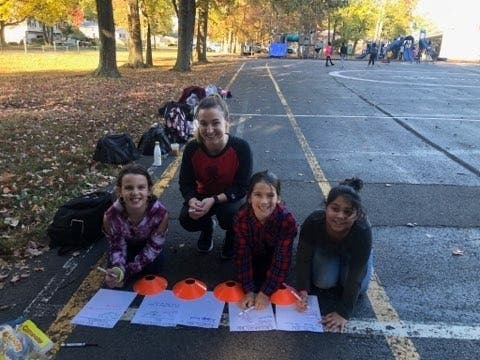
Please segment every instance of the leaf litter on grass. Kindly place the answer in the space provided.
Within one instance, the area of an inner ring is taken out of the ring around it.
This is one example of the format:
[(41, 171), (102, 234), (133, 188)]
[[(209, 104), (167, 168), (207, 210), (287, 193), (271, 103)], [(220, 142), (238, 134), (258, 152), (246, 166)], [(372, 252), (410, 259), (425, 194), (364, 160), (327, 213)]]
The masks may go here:
[[(130, 133), (136, 142), (144, 131), (154, 123), (161, 120), (158, 116), (158, 109), (163, 102), (178, 99), (184, 87), (195, 85), (204, 86), (217, 83), (218, 79), (236, 63), (230, 59), (217, 59), (213, 62), (194, 66), (191, 72), (183, 73), (172, 71), (169, 66), (134, 70), (121, 68), (122, 77), (118, 79), (93, 78), (89, 72), (61, 72), (0, 75), (0, 260), (0, 270), (8, 264), (19, 259), (36, 257), (48, 249), (45, 231), (59, 205), (81, 193), (103, 188), (113, 182), (120, 166), (99, 164), (91, 160), (97, 140), (107, 133)], [(11, 274), (15, 283), (20, 274)]]

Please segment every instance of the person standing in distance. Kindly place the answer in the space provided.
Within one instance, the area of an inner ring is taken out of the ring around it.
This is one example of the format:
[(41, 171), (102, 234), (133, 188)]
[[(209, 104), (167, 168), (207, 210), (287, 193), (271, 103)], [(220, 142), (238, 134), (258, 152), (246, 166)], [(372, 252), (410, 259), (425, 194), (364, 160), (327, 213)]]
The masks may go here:
[(221, 228), (226, 231), (221, 254), (221, 259), (231, 259), (234, 255), (234, 233), (232, 228), (234, 215), (245, 201), (245, 194), (252, 171), (252, 154), (249, 144), (244, 140), (229, 134), (229, 111), (226, 102), (218, 95), (210, 95), (201, 100), (196, 109), (194, 117), (198, 120), (198, 127), (194, 139), (186, 145), (183, 154), (179, 177), (180, 190), (184, 199), (184, 203), (180, 215), (180, 223), (185, 230), (192, 232), (201, 231), (197, 244), (197, 250), (202, 253), (209, 253), (213, 248), (213, 241), (212, 237), (214, 224), (212, 217), (215, 215)]
[(341, 298), (337, 301), (334, 311), (327, 314), (321, 320), (327, 331), (342, 332), (352, 312), (359, 295), (367, 291), (373, 269), (372, 240), (371, 227), (366, 217), (358, 191), (363, 187), (363, 182), (357, 178), (345, 180), (330, 190), (326, 200), (326, 209), (315, 211), (307, 217), (301, 228), (296, 259), (296, 269), (297, 285), (301, 298), (296, 304), (299, 311), (305, 311), (307, 303), (307, 295), (310, 290), (326, 289), (339, 287), (342, 291)]
[(342, 44), (340, 50), (341, 67), (343, 70), (344, 66), (344, 65), (347, 54), (348, 49), (346, 45), (342, 41)]
[(329, 62), (332, 67), (334, 64), (331, 59), (332, 51), (333, 53), (333, 48), (331, 42), (328, 42), (328, 43), (324, 51), (325, 51), (326, 61), (325, 66), (329, 66)]
[(376, 44), (377, 43), (373, 43), (370, 48), (369, 53), (369, 60), (367, 66), (368, 68), (370, 65), (374, 66), (376, 57), (377, 57), (378, 51)]

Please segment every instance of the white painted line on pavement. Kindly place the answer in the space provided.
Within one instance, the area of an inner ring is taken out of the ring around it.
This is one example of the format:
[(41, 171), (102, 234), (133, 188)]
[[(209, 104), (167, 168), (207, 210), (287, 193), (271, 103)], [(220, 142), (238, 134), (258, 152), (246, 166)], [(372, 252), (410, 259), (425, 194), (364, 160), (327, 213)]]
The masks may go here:
[[(344, 333), (350, 334), (361, 335), (393, 337), (404, 337), (425, 338), (444, 339), (467, 340), (480, 340), (480, 325), (473, 325), (469, 326), (461, 325), (454, 325), (446, 323), (436, 323), (432, 324), (424, 323), (418, 323), (405, 321), (383, 322), (374, 319), (358, 320), (352, 319), (347, 324)], [(136, 307), (129, 307), (119, 320), (131, 322), (138, 308)], [(222, 314), (224, 320), (219, 327), (228, 327), (228, 314)]]
[(243, 136), (243, 132), (245, 124), (244, 124), (247, 119), (247, 117), (245, 116), (240, 116), (236, 127), (236, 131), (235, 135), (238, 137), (242, 138)]
[(57, 272), (23, 311), (23, 316), (29, 316), (33, 314), (37, 317), (42, 317), (46, 309), (42, 305), (50, 302), (51, 299), (64, 284), (70, 275), (77, 267), (80, 262), (84, 260), (84, 259), (93, 247), (91, 244), (82, 255), (78, 257), (72, 256), (63, 264), (62, 269)]
[[(438, 79), (442, 83), (429, 83), (425, 82), (413, 77), (408, 81), (402, 81), (380, 80), (345, 75), (346, 73), (359, 72), (374, 73), (378, 73), (382, 72), (387, 74), (391, 74), (393, 72), (386, 70), (380, 70), (367, 69), (363, 70), (348, 70), (332, 71), (328, 74), (332, 76), (345, 79), (376, 83), (386, 84), (405, 85), (419, 87), (436, 87), (447, 88), (445, 87), (454, 88), (480, 88), (480, 85), (474, 85), (452, 84), (446, 84), (444, 79), (438, 74)], [(451, 75), (447, 73), (447, 77)]]
[(480, 325), (475, 326), (455, 325), (444, 323), (427, 324), (404, 321), (396, 322), (385, 322), (362, 320), (352, 320), (347, 323), (345, 332), (353, 334), (380, 335), (386, 336), (403, 337), (424, 338), (445, 339), (468, 340), (480, 340)]
[[(468, 116), (452, 115), (451, 116), (445, 115), (438, 115), (420, 116), (413, 114), (392, 114), (392, 116), (378, 115), (367, 114), (363, 115), (353, 115), (331, 114), (295, 114), (295, 118), (336, 118), (334, 119), (343, 118), (362, 119), (362, 120), (366, 118), (371, 119), (392, 119), (392, 117), (401, 118), (412, 120), (430, 120), (453, 121), (476, 122), (480, 122), (480, 118), (477, 117), (473, 118), (468, 118)], [(286, 114), (277, 114), (257, 113), (253, 114), (247, 113), (234, 113), (230, 115), (236, 116), (253, 117), (277, 117), (284, 118), (289, 116)]]

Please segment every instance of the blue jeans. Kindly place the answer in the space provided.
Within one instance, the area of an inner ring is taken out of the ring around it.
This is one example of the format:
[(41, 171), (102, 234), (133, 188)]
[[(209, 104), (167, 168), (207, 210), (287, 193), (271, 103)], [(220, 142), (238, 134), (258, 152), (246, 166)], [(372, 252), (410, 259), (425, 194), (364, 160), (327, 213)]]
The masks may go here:
[[(333, 256), (321, 248), (317, 248), (314, 255), (312, 265), (312, 283), (317, 287), (321, 289), (328, 289), (339, 285), (344, 286), (349, 269), (349, 256)], [(367, 273), (362, 281), (359, 294), (364, 294), (367, 290), (373, 270), (373, 251), (371, 251), (367, 264)]]

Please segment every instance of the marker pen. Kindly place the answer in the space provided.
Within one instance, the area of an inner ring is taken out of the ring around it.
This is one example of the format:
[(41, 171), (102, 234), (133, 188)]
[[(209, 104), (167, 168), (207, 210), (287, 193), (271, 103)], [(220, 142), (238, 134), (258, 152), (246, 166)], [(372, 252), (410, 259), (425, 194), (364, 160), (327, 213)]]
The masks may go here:
[[(302, 301), (303, 301), (303, 300), (294, 288), (290, 286), (285, 283), (282, 283), (290, 292), (297, 300)], [(308, 309), (308, 305), (307, 303), (307, 307)]]
[(253, 307), (255, 306), (250, 306), (252, 307), (249, 307), (246, 309), (238, 313), (238, 316), (244, 315), (246, 313), (255, 308)]
[(107, 270), (99, 266), (97, 266), (97, 269), (102, 272), (109, 275), (110, 276), (115, 277), (113, 278), (117, 278), (119, 277), (115, 274), (114, 274), (107, 272)]
[(73, 343), (61, 343), (60, 347), (81, 347), (94, 346), (98, 346), (98, 344), (94, 343), (79, 342), (75, 342)]

